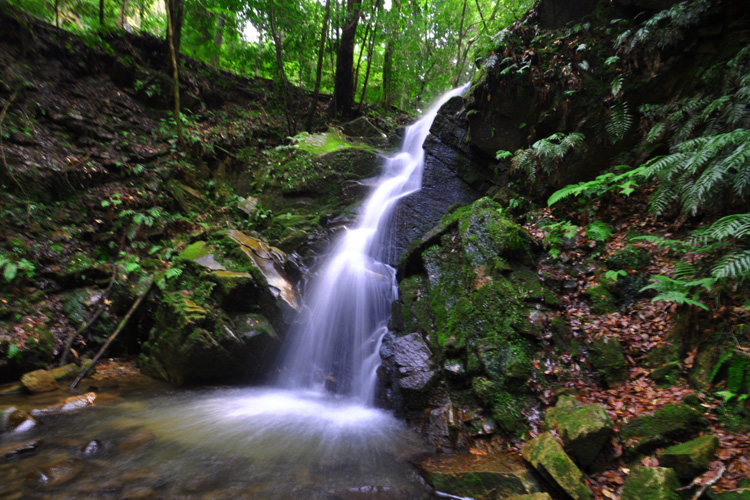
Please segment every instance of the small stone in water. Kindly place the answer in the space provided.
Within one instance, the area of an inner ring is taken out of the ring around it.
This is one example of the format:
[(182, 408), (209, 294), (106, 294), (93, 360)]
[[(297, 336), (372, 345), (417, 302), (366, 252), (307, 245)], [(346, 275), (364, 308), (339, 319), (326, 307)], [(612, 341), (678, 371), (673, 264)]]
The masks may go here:
[(10, 461), (19, 459), (36, 454), (37, 453), (42, 442), (41, 439), (29, 442), (0, 449), (0, 457), (4, 460)]
[(82, 447), (81, 452), (85, 455), (92, 455), (96, 454), (100, 451), (102, 447), (102, 443), (97, 440), (90, 441)]
[(80, 474), (83, 468), (83, 463), (79, 460), (74, 458), (70, 458), (42, 468), (30, 473), (27, 477), (27, 485), (43, 488), (52, 488), (63, 484), (70, 481)]

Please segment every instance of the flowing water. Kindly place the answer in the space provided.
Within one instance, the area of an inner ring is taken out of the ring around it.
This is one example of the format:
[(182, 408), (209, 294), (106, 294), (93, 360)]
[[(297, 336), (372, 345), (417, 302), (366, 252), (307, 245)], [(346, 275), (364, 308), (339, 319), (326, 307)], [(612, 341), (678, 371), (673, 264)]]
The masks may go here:
[[(107, 390), (101, 392), (96, 406), (77, 413), (43, 418), (43, 424), (22, 433), (0, 435), (0, 498), (185, 498), (208, 499), (230, 498), (279, 499), (428, 499), (434, 497), (407, 462), (417, 454), (428, 450), (424, 442), (389, 413), (372, 407), (380, 345), (397, 291), (394, 269), (380, 261), (388, 238), (388, 220), (398, 200), (420, 188), (423, 157), (422, 145), (440, 105), (466, 88), (450, 91), (419, 121), (406, 130), (403, 151), (386, 159), (382, 176), (364, 204), (357, 225), (342, 237), (306, 299), (310, 306), (300, 328), (290, 334), (292, 340), (281, 363), (283, 372), (278, 387), (166, 392), (161, 390), (106, 398)], [(2, 457), (7, 451), (40, 438), (37, 454), (19, 459)], [(57, 475), (45, 467), (57, 463), (67, 464)]]
[(376, 370), (379, 364), (379, 343), (385, 333), (392, 303), (397, 297), (396, 270), (382, 262), (390, 235), (388, 223), (398, 200), (420, 189), (424, 162), (423, 144), (440, 107), (448, 100), (464, 91), (465, 86), (444, 94), (420, 120), (406, 129), (402, 151), (386, 159), (383, 172), (374, 189), (365, 202), (356, 227), (347, 231), (333, 250), (332, 256), (313, 285), (307, 301), (310, 306), (307, 316), (298, 329), (291, 334), (292, 341), (283, 359), (281, 382), (283, 386), (295, 389), (325, 390), (353, 398), (365, 404), (372, 404), (376, 383)]

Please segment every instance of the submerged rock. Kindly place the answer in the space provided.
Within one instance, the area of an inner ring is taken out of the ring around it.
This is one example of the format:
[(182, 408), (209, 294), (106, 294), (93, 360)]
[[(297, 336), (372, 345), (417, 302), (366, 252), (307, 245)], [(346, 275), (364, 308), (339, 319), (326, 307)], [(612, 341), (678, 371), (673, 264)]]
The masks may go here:
[(501, 454), (484, 455), (444, 454), (432, 456), (415, 464), (427, 483), (437, 490), (451, 495), (479, 497), (484, 498), (488, 493), (493, 492), (493, 498), (505, 498), (509, 496), (536, 492), (540, 491), (539, 485), (524, 464), (513, 456)]
[(42, 442), (41, 440), (35, 440), (24, 443), (8, 445), (0, 448), (0, 460), (11, 461), (27, 457), (35, 454), (38, 452)]
[(620, 500), (680, 500), (681, 496), (675, 490), (680, 487), (680, 483), (673, 469), (661, 467), (647, 467), (637, 466), (632, 468), (625, 482)]
[(49, 415), (65, 413), (76, 411), (93, 405), (97, 397), (96, 393), (92, 392), (89, 392), (82, 395), (68, 397), (58, 404), (42, 408), (31, 410), (31, 415), (36, 416)]
[(80, 459), (70, 458), (39, 469), (31, 473), (27, 477), (27, 483), (28, 485), (44, 489), (51, 489), (57, 487), (70, 481), (79, 475), (83, 470), (83, 463)]
[(522, 451), (523, 458), (533, 465), (545, 478), (563, 490), (568, 495), (575, 500), (584, 500), (593, 499), (592, 494), (583, 481), (583, 474), (568, 456), (560, 444), (551, 433), (545, 432), (524, 444)]

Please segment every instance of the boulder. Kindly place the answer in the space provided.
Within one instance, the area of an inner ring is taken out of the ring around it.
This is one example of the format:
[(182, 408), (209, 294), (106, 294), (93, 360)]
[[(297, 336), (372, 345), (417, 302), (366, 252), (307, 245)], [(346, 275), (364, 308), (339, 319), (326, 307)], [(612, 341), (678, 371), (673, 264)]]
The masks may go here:
[(39, 369), (25, 374), (21, 378), (21, 382), (26, 390), (32, 393), (38, 393), (54, 391), (59, 387), (57, 382), (54, 378), (48, 371)]
[(706, 435), (687, 442), (670, 447), (657, 454), (660, 465), (674, 469), (678, 477), (683, 481), (690, 480), (706, 470), (715, 453), (719, 446), (719, 441), (716, 435)]
[(706, 427), (706, 421), (702, 414), (695, 409), (688, 406), (678, 406), (670, 404), (655, 412), (653, 416), (640, 416), (632, 419), (621, 426), (620, 435), (625, 444), (627, 453), (638, 454), (648, 453), (659, 447), (669, 445), (679, 440), (689, 439)]
[(562, 446), (550, 432), (546, 432), (525, 443), (522, 449), (522, 457), (533, 465), (543, 477), (561, 489), (574, 500), (593, 499), (592, 493), (583, 481), (583, 474), (565, 452)]
[(31, 410), (31, 414), (36, 417), (44, 415), (52, 415), (77, 411), (90, 406), (93, 406), (97, 396), (95, 392), (90, 392), (83, 394), (66, 398), (60, 403), (42, 408)]
[(432, 383), (436, 374), (431, 362), (432, 352), (419, 333), (413, 333), (400, 337), (395, 338), (389, 337), (381, 348), (381, 356), (389, 362), (394, 364), (395, 377), (395, 389), (408, 409), (416, 409), (423, 408), (433, 391)]
[(539, 485), (525, 465), (519, 460), (511, 455), (497, 454), (486, 455), (443, 454), (431, 456), (419, 462), (416, 466), (427, 483), (437, 490), (452, 495), (485, 498), (491, 491), (496, 498), (505, 498), (509, 496), (539, 492)]
[(16, 443), (0, 447), (0, 460), (11, 461), (18, 460), (35, 454), (38, 452), (42, 442), (40, 439), (19, 444)]
[[(544, 492), (535, 493), (505, 497), (504, 496), (505, 500), (552, 500), (552, 497), (548, 493)], [(496, 498), (501, 498), (500, 496)]]
[(614, 424), (607, 414), (603, 406), (596, 404), (587, 405), (579, 409), (575, 398), (568, 396), (560, 396), (556, 406), (548, 410), (545, 419), (545, 427), (552, 429), (556, 429), (574, 460), (581, 465), (586, 466), (590, 465), (598, 455), (610, 437)]
[(365, 117), (361, 116), (353, 120), (342, 125), (342, 132), (349, 137), (354, 137), (372, 139), (384, 139), (387, 137)]
[(674, 470), (662, 467), (647, 467), (637, 466), (632, 468), (625, 482), (620, 500), (679, 500), (682, 498), (675, 490), (681, 486)]
[(33, 416), (22, 410), (12, 406), (4, 409), (0, 412), (0, 432), (23, 432), (36, 426), (38, 422)]

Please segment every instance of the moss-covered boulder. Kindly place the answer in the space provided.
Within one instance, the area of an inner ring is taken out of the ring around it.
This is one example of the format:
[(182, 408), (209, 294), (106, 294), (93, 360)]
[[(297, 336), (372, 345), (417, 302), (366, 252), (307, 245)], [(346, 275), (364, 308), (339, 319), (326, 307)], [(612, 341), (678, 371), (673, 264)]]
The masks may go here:
[(284, 253), (262, 241), (239, 231), (231, 231), (213, 236), (209, 241), (198, 241), (188, 246), (177, 258), (182, 273), (162, 284), (161, 299), (155, 315), (155, 323), (142, 350), (139, 363), (144, 373), (178, 384), (207, 381), (256, 380), (263, 377), (277, 356), (281, 343), (277, 330), (286, 328), (292, 312), (300, 307), (296, 291), (286, 275), (288, 263)]
[(545, 432), (525, 443), (522, 449), (523, 458), (534, 466), (539, 473), (552, 484), (558, 487), (575, 500), (592, 499), (592, 493), (583, 481), (583, 475), (580, 470), (565, 452), (562, 446), (551, 433)]
[(607, 285), (602, 283), (588, 287), (583, 291), (583, 295), (589, 303), (591, 312), (600, 315), (612, 313), (616, 311), (617, 307), (615, 298)]
[(58, 389), (58, 384), (54, 377), (46, 370), (37, 370), (24, 374), (21, 378), (21, 383), (28, 392), (35, 393), (49, 392)]
[(552, 497), (548, 493), (544, 492), (533, 493), (529, 494), (512, 496), (508, 497), (495, 497), (498, 498), (505, 498), (505, 500), (552, 500)]
[(678, 476), (682, 480), (688, 480), (693, 478), (706, 470), (716, 451), (719, 445), (719, 441), (716, 435), (706, 435), (687, 442), (670, 447), (659, 453), (658, 457), (660, 465), (674, 469)]
[(625, 482), (620, 500), (681, 500), (681, 496), (675, 490), (680, 487), (680, 483), (673, 469), (662, 467), (647, 467), (637, 466), (632, 468)]
[[(512, 435), (520, 435), (527, 427), (524, 411), (531, 403), (526, 386), (534, 371), (533, 358), (541, 331), (540, 326), (530, 320), (533, 311), (543, 311), (557, 304), (555, 296), (542, 285), (533, 266), (533, 245), (529, 234), (508, 218), (497, 203), (487, 197), (468, 206), (456, 207), (441, 220), (440, 224), (412, 245), (400, 268), (401, 300), (391, 325), (400, 337), (418, 331), (427, 342), (433, 355), (429, 362), (440, 376), (435, 379), (435, 384), (446, 384), (454, 405), (481, 405), (499, 428)], [(386, 377), (397, 385), (400, 375), (397, 366), (385, 367)]]
[(607, 414), (603, 406), (596, 404), (587, 405), (579, 408), (576, 399), (569, 396), (561, 396), (555, 407), (548, 409), (545, 420), (545, 427), (552, 429), (556, 429), (573, 459), (580, 465), (587, 466), (594, 461), (611, 435), (614, 424)]
[(706, 422), (701, 412), (688, 406), (678, 406), (669, 404), (652, 415), (637, 417), (623, 424), (619, 433), (625, 443), (627, 452), (633, 454), (648, 453), (659, 447), (672, 444), (676, 441), (689, 439), (706, 427)]
[(437, 490), (451, 495), (484, 498), (492, 492), (494, 498), (506, 498), (510, 496), (539, 492), (540, 488), (533, 476), (524, 464), (518, 459), (510, 455), (496, 454), (482, 456), (458, 454), (444, 454), (429, 457), (420, 461), (416, 465), (426, 482)]
[(627, 380), (628, 374), (624, 350), (621, 344), (615, 337), (603, 336), (588, 345), (589, 356), (589, 360), (596, 374), (605, 385), (610, 387)]

